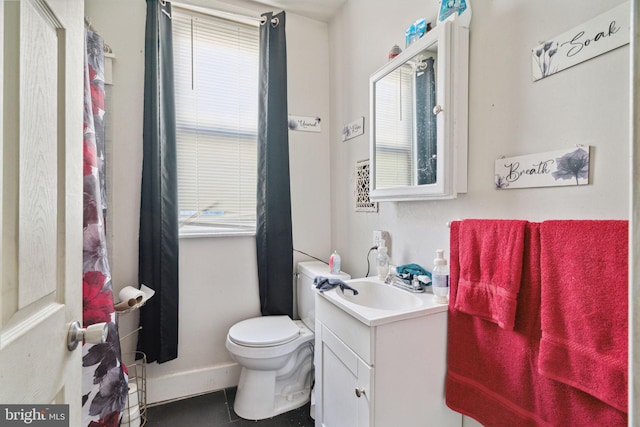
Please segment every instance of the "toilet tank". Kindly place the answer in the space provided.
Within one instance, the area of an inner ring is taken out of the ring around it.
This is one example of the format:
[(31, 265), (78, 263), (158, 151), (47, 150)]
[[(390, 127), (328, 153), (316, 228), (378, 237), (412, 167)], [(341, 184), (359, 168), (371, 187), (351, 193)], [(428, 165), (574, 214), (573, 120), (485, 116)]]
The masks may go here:
[(343, 272), (339, 274), (330, 274), (328, 265), (320, 261), (298, 262), (297, 269), (298, 271), (296, 284), (298, 315), (305, 325), (314, 332), (315, 330), (315, 293), (314, 278), (318, 276), (323, 276), (329, 278), (338, 278), (342, 280), (346, 280), (350, 279), (350, 275)]

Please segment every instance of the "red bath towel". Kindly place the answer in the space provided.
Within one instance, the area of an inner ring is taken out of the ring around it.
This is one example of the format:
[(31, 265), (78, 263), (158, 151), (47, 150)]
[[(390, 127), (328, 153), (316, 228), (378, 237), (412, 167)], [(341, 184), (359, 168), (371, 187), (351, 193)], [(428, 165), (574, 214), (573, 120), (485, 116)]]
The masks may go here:
[(460, 226), (459, 246), (460, 254), (460, 276), (455, 308), (465, 313), (496, 323), (503, 329), (512, 330), (514, 326), (518, 294), (520, 289), (524, 241), (525, 220), (463, 220)]
[(542, 336), (540, 347), (539, 371), (544, 375), (582, 390), (622, 411), (627, 412), (628, 284), (628, 221), (601, 220), (577, 221), (545, 221), (541, 227), (541, 263), (542, 279), (541, 312)]
[(540, 336), (540, 243), (539, 224), (533, 223), (527, 224), (525, 231), (522, 278), (513, 330), (502, 329), (496, 324), (454, 309), (454, 304), (458, 296), (460, 268), (459, 260), (461, 256), (458, 245), (459, 222), (453, 222), (451, 228), (451, 287), (448, 320), (446, 403), (452, 409), (475, 419), (487, 427), (589, 426), (626, 427), (627, 421), (626, 414), (580, 390), (548, 378), (538, 372)]

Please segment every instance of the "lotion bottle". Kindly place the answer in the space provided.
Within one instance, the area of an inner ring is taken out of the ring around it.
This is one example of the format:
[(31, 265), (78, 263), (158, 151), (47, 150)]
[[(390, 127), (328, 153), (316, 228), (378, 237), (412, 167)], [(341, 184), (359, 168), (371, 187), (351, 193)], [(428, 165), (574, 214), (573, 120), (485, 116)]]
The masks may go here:
[(435, 302), (447, 305), (449, 297), (449, 269), (447, 261), (444, 257), (444, 250), (438, 249), (436, 252), (437, 256), (434, 260), (434, 265), (432, 273), (432, 288)]
[(377, 267), (378, 278), (382, 280), (386, 279), (389, 271), (389, 257), (387, 253), (386, 243), (384, 239), (382, 239), (377, 249), (378, 253), (376, 261)]
[(333, 251), (335, 252), (330, 256), (329, 263), (330, 273), (333, 274), (340, 274), (341, 262), (341, 258), (337, 251)]

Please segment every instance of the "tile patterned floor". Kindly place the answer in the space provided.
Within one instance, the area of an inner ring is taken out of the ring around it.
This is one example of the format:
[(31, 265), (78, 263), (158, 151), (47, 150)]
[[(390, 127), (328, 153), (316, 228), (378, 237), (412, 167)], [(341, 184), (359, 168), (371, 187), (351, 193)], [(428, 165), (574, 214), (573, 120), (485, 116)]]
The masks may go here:
[(309, 416), (309, 403), (298, 409), (266, 420), (256, 421), (245, 420), (237, 416), (233, 410), (236, 388), (232, 388), (181, 400), (147, 408), (147, 422), (145, 427), (238, 427), (248, 426), (269, 427), (291, 427), (295, 426), (310, 427), (314, 426), (314, 422)]

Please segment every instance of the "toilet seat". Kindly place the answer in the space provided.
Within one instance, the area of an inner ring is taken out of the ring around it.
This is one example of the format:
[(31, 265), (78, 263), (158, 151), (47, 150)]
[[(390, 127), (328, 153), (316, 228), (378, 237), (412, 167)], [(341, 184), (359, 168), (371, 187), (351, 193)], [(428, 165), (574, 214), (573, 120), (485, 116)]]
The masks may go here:
[(285, 344), (294, 340), (300, 336), (301, 330), (299, 326), (287, 316), (283, 315), (281, 316), (265, 316), (244, 320), (232, 326), (228, 333), (229, 339), (236, 344), (248, 347), (271, 347)]

